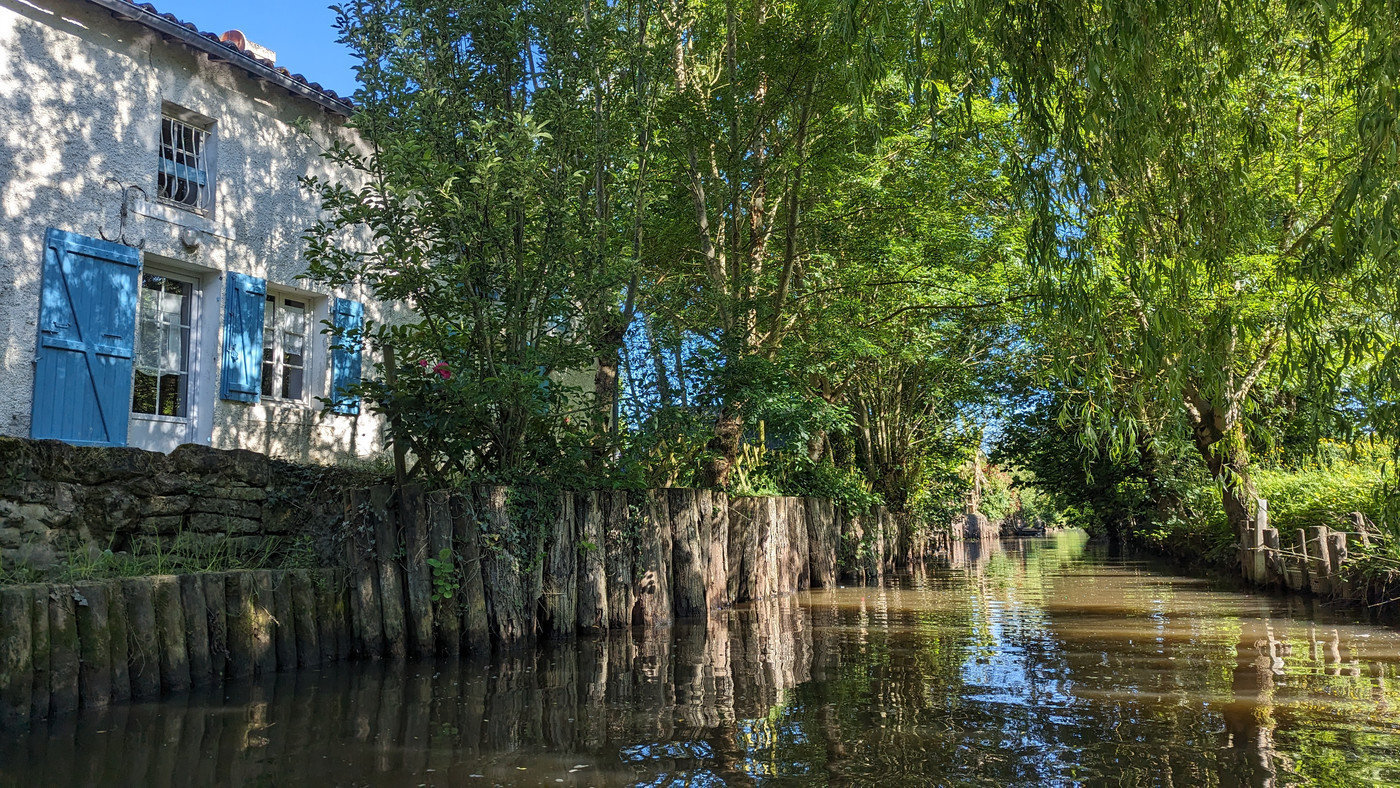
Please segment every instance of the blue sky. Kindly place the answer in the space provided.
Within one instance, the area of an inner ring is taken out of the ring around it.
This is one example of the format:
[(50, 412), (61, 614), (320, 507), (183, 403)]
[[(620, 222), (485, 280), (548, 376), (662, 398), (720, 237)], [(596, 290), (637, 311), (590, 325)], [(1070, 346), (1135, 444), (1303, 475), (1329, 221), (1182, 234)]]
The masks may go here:
[(355, 87), (353, 61), (345, 47), (337, 43), (333, 14), (328, 7), (334, 0), (243, 0), (236, 2), (221, 0), (149, 0), (159, 11), (172, 14), (204, 31), (218, 33), (237, 28), (251, 40), (277, 52), (277, 64), (344, 95), (352, 93)]

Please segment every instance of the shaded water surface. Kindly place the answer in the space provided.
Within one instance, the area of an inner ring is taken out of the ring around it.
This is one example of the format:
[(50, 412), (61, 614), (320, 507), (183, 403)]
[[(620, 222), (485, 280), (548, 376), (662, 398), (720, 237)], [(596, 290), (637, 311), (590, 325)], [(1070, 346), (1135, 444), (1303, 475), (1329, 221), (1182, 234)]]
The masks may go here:
[(489, 661), (334, 666), (156, 703), (82, 713), (0, 742), (0, 785), (622, 785), (873, 784), (1354, 785), (1400, 783), (1400, 635), (1307, 602), (1246, 594), (1172, 574), (1153, 562), (1107, 556), (1075, 534), (1055, 538), (966, 547), (947, 567), (903, 579), (889, 587), (820, 591), (732, 611), (708, 623), (678, 625), (659, 637), (636, 632), (495, 656)]

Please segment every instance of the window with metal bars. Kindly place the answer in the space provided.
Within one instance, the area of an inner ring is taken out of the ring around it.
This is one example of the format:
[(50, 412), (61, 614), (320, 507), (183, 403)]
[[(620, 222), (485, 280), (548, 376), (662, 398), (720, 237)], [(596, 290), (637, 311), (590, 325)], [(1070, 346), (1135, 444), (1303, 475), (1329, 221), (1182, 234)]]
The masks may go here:
[(213, 194), (210, 167), (209, 145), (211, 132), (204, 128), (166, 116), (162, 118), (161, 139), (158, 180), (158, 195), (162, 201), (203, 214), (209, 211)]

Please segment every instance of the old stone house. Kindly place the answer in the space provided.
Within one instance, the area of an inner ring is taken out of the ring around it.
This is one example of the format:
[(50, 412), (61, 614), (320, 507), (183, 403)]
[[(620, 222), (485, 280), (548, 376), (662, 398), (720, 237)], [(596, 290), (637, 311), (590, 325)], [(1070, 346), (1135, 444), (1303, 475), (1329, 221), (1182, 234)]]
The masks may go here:
[(352, 107), (335, 93), (275, 66), (275, 55), (234, 31), (215, 36), (128, 0), (0, 0), (0, 434), (166, 451), (187, 443), (254, 450), (293, 460), (331, 461), (380, 451), (382, 425), (342, 391), (362, 374), (361, 350), (322, 333), (329, 324), (353, 328), (390, 311), (353, 290), (329, 291), (298, 277), (305, 269), (301, 233), (318, 217), (318, 205), (299, 185), (300, 176), (333, 174), (320, 153), (335, 136), (354, 140), (344, 125)]

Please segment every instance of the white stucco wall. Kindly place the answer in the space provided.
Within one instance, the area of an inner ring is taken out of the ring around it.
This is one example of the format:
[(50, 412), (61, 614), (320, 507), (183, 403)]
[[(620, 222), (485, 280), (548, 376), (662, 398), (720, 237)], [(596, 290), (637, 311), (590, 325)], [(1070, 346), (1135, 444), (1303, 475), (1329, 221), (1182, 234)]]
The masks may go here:
[[(45, 231), (50, 227), (111, 240), (120, 230), (121, 186), (140, 185), (152, 199), (138, 202), (125, 227), (125, 243), (144, 246), (144, 262), (195, 275), (202, 284), (194, 386), (194, 438), (221, 448), (243, 447), (291, 459), (325, 461), (380, 452), (382, 426), (369, 414), (354, 417), (325, 414), (314, 399), (305, 406), (267, 404), (249, 405), (217, 399), (225, 272), (231, 270), (266, 278), (270, 289), (292, 289), (314, 297), (317, 332), (332, 295), (363, 301), (368, 320), (384, 320), (386, 310), (357, 291), (326, 292), (296, 278), (305, 268), (300, 234), (317, 219), (316, 202), (299, 187), (299, 176), (331, 174), (317, 144), (345, 131), (340, 116), (275, 86), (252, 79), (244, 72), (78, 0), (0, 0), (0, 434), (28, 436)], [(214, 208), (208, 218), (156, 203), (158, 150), (163, 101), (214, 119), (217, 144)], [(326, 336), (314, 334), (308, 380), (311, 396), (326, 396), (331, 388)], [(182, 230), (195, 230), (197, 248), (181, 243)], [(300, 118), (309, 122), (310, 136), (293, 127)]]

